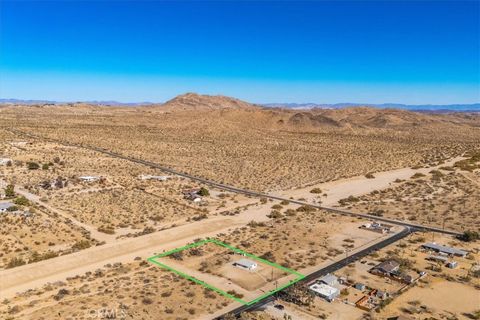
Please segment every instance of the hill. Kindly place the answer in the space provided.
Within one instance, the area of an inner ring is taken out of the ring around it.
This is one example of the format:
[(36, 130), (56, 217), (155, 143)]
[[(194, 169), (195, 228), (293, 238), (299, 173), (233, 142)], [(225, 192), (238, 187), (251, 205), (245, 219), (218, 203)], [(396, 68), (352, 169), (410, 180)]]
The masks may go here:
[(238, 99), (220, 95), (213, 96), (207, 95), (202, 95), (194, 93), (185, 93), (187, 94), (180, 95), (156, 107), (164, 111), (176, 111), (181, 110), (188, 111), (211, 110), (234, 109), (252, 109), (260, 107)]

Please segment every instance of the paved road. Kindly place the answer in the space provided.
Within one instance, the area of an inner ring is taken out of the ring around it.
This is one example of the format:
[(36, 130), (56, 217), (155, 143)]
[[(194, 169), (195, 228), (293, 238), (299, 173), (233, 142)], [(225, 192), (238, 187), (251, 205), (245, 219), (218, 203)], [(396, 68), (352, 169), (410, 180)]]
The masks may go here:
[(40, 139), (59, 144), (87, 149), (102, 153), (114, 157), (158, 169), (171, 174), (180, 176), (212, 186), (221, 189), (250, 196), (258, 197), (262, 197), (274, 200), (285, 201), (301, 205), (306, 205), (320, 209), (328, 212), (379, 221), (401, 226), (414, 228), (418, 230), (429, 231), (452, 235), (460, 235), (457, 232), (440, 228), (411, 223), (411, 222), (396, 220), (367, 214), (357, 213), (341, 209), (337, 209), (313, 204), (307, 202), (289, 199), (263, 193), (235, 187), (185, 173), (153, 162), (135, 158), (123, 155), (103, 148), (53, 139), (35, 135), (15, 129), (6, 129), (15, 134), (22, 135), (36, 139)]
[[(399, 240), (404, 238), (413, 232), (417, 231), (417, 230), (406, 226), (402, 231), (392, 236), (369, 247), (355, 253), (345, 258), (313, 272), (307, 275), (305, 278), (298, 282), (300, 284), (305, 284), (310, 282), (329, 273), (332, 273), (346, 266), (351, 263), (364, 257)], [(275, 300), (275, 296), (270, 296), (251, 305), (244, 305), (239, 307), (228, 313), (237, 316), (244, 312), (252, 311), (258, 309)], [(286, 289), (283, 289), (276, 294), (276, 296), (281, 295)], [(214, 319), (223, 319), (224, 315)]]

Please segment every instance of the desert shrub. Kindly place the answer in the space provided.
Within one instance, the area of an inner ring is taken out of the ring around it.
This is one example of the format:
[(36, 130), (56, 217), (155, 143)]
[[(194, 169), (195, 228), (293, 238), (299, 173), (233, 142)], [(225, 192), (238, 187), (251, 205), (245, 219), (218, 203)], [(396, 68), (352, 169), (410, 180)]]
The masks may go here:
[(470, 231), (468, 230), (463, 233), (463, 234), (459, 236), (459, 239), (466, 242), (470, 242), (475, 241), (479, 239), (480, 239), (480, 233), (475, 231)]
[(198, 195), (203, 196), (208, 196), (210, 195), (209, 190), (204, 187), (201, 187), (199, 191), (198, 190)]
[(269, 213), (268, 217), (274, 219), (278, 219), (284, 216), (280, 212), (276, 210), (272, 210), (270, 214)]
[(7, 269), (16, 267), (27, 264), (26, 263), (22, 258), (13, 257), (15, 258), (10, 259), (6, 266)]
[(9, 198), (13, 198), (15, 196), (14, 185), (10, 184), (11, 185), (7, 185), (7, 187), (5, 189), (5, 197)]
[(40, 166), (38, 163), (34, 162), (27, 162), (27, 168), (30, 170), (37, 170), (41, 167)]
[(243, 298), (244, 295), (240, 293), (238, 293), (234, 290), (231, 290), (227, 291), (228, 294), (233, 296), (239, 299)]
[(423, 177), (425, 177), (425, 174), (418, 172), (414, 174), (414, 176), (413, 174), (411, 178), (413, 179), (417, 179)]
[(113, 227), (111, 226), (100, 226), (97, 230), (100, 232), (107, 234), (115, 234), (115, 231)]
[(81, 250), (89, 248), (91, 245), (91, 243), (87, 240), (79, 240), (81, 241), (77, 241), (72, 247), (72, 249), (77, 250)]
[(13, 202), (14, 203), (17, 205), (21, 206), (25, 206), (29, 205), (29, 201), (26, 197), (22, 196), (15, 198)]
[(308, 205), (303, 205), (299, 207), (295, 210), (298, 212), (311, 212), (317, 210), (313, 207)]
[(323, 191), (319, 188), (315, 188), (311, 190), (310, 189), (310, 193), (315, 194), (321, 194), (322, 192)]

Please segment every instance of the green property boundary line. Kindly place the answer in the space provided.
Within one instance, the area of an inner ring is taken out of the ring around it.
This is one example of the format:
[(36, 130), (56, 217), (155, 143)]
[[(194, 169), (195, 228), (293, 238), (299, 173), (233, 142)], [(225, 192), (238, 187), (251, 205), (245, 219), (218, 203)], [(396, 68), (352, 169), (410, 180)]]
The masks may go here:
[[(159, 254), (146, 259), (151, 263), (168, 270), (182, 277), (201, 285), (222, 295), (245, 305), (250, 305), (255, 303), (284, 289), (305, 278), (305, 275), (301, 274), (294, 270), (282, 266), (251, 254), (222, 242), (216, 239), (211, 238), (203, 240)], [(212, 243), (221, 246), (248, 257), (266, 264), (286, 272), (297, 276), (296, 278), (283, 285), (260, 296), (253, 300), (247, 302), (211, 285), (203, 281), (177, 270), (165, 264), (159, 262), (155, 259), (165, 257), (174, 253), (192, 248), (201, 246), (208, 243)]]

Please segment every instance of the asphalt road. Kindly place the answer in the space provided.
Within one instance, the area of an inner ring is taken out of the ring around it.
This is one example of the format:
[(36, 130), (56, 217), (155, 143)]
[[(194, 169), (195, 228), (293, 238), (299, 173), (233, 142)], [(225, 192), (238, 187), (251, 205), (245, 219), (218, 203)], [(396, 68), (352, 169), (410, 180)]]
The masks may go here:
[[(289, 199), (235, 187), (188, 174), (153, 162), (127, 156), (102, 148), (47, 138), (16, 130), (10, 129), (14, 133), (36, 139), (40, 139), (68, 146), (78, 147), (95, 151), (117, 158), (140, 164), (161, 170), (165, 172), (187, 178), (196, 181), (221, 189), (245, 195), (264, 198), (281, 201), (285, 200), (300, 205), (305, 205), (317, 208), (332, 213), (380, 221), (405, 227), (401, 232), (371, 246), (351, 255), (328, 266), (320, 269), (306, 276), (300, 283), (307, 283), (326, 274), (334, 272), (359, 259), (371, 253), (387, 246), (403, 238), (416, 231), (432, 231), (452, 235), (459, 235), (459, 233), (452, 231), (418, 224), (365, 214), (351, 212), (346, 210), (325, 207), (301, 201)], [(233, 315), (238, 315), (244, 312), (257, 309), (276, 299), (273, 295), (248, 306), (244, 305), (232, 311)], [(222, 316), (216, 319), (222, 319)], [(281, 294), (280, 290), (277, 294)]]
[(401, 221), (367, 214), (357, 213), (341, 209), (337, 209), (313, 204), (306, 202), (284, 198), (263, 193), (244, 189), (220, 183), (183, 172), (152, 162), (123, 155), (103, 148), (81, 144), (67, 142), (35, 135), (15, 129), (6, 129), (14, 133), (36, 139), (40, 139), (59, 144), (87, 149), (102, 153), (110, 156), (158, 169), (171, 174), (187, 178), (191, 180), (196, 181), (221, 189), (250, 196), (267, 198), (268, 199), (283, 201), (283, 200), (300, 205), (305, 205), (324, 210), (328, 212), (379, 221), (401, 226), (408, 227), (423, 231), (430, 231), (457, 236), (460, 233), (440, 228), (411, 223), (406, 221)]
[[(332, 273), (346, 266), (351, 263), (391, 244), (404, 238), (413, 232), (418, 231), (409, 227), (405, 227), (405, 229), (398, 233), (392, 236), (369, 247), (355, 253), (345, 258), (313, 272), (307, 275), (305, 278), (298, 282), (300, 284), (305, 284), (310, 282), (327, 274)], [(275, 300), (277, 295), (281, 295), (281, 292), (287, 289), (283, 289), (275, 294), (275, 296), (270, 296), (251, 305), (244, 305), (239, 307), (228, 313), (237, 316), (244, 312), (252, 311), (258, 309)], [(215, 318), (219, 320), (223, 318), (225, 315)]]

